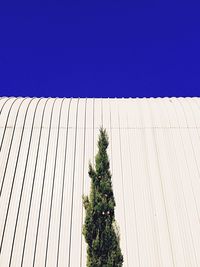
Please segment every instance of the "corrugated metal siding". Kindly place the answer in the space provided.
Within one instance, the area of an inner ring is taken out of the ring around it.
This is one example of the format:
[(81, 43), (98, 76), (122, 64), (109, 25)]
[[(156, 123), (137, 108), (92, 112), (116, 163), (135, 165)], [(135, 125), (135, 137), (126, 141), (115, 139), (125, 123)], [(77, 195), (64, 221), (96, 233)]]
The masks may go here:
[(102, 125), (107, 129), (110, 141), (109, 152), (113, 181), (113, 185), (116, 202), (116, 218), (120, 226), (121, 240), (125, 267), (140, 266), (192, 266), (200, 266), (200, 98), (92, 99), (13, 98), (1, 97), (0, 102), (0, 261), (0, 266), (4, 267), (11, 266), (15, 267), (22, 266), (61, 266), (82, 267), (86, 266), (86, 245), (81, 230), (84, 217), (84, 211), (82, 205), (82, 195), (89, 192), (90, 181), (87, 173), (89, 159), (93, 162), (97, 149), (96, 144), (98, 136), (98, 129)]

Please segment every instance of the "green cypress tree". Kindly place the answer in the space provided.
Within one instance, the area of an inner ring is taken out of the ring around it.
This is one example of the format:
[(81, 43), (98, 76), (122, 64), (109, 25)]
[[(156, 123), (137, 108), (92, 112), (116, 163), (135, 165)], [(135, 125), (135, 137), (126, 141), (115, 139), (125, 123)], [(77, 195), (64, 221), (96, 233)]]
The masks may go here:
[(108, 137), (105, 129), (101, 128), (98, 143), (98, 152), (95, 158), (95, 168), (92, 167), (91, 162), (89, 165), (89, 175), (91, 179), (91, 183), (90, 196), (83, 196), (83, 203), (86, 211), (85, 222), (83, 228), (83, 234), (87, 243), (87, 267), (121, 267), (123, 263), (123, 258), (120, 247), (119, 241), (119, 232), (115, 220), (115, 212), (114, 214), (115, 202), (112, 187), (111, 176), (108, 155), (107, 156)]

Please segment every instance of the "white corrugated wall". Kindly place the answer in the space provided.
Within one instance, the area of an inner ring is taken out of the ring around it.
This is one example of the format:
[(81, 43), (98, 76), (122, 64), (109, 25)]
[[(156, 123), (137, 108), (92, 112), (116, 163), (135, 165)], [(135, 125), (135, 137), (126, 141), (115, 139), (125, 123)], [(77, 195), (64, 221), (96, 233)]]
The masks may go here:
[(102, 124), (107, 130), (110, 142), (108, 151), (110, 159), (114, 192), (116, 200), (116, 219), (120, 227), (121, 245), (124, 257), (124, 267), (141, 266), (163, 266), (167, 267), (174, 266), (200, 266), (200, 98), (171, 98), (101, 99), (29, 98), (1, 97), (0, 102), (0, 266), (5, 267), (31, 266), (86, 267), (86, 246), (81, 230), (84, 218), (84, 211), (82, 205), (82, 195), (89, 192), (90, 181), (87, 173), (89, 159), (92, 163), (97, 150), (96, 146), (99, 128)]

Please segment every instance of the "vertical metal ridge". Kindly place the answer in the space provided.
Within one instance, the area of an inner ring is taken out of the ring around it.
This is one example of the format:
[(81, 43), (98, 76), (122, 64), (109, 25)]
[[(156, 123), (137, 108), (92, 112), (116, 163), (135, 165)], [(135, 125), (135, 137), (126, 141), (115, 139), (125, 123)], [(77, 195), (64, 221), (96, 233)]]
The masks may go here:
[[(84, 190), (85, 178), (85, 154), (86, 150), (85, 152), (86, 142), (86, 123), (87, 119), (86, 115), (87, 105), (87, 99), (86, 97), (85, 103), (85, 107), (84, 124), (84, 136), (83, 153), (83, 167), (82, 171), (83, 175), (82, 184), (82, 195), (84, 194)], [(82, 232), (81, 235), (81, 241), (80, 246), (81, 244), (80, 257), (80, 267), (82, 267), (82, 239), (83, 239), (82, 236)], [(81, 227), (83, 224), (83, 205), (82, 203), (81, 216)]]
[(95, 115), (95, 98), (93, 98), (93, 166), (95, 161), (94, 159), (95, 157), (94, 152), (95, 148), (94, 150), (94, 145), (95, 141), (94, 140), (94, 129)]
[(52, 203), (53, 201), (54, 186), (55, 178), (55, 174), (57, 163), (57, 157), (58, 145), (60, 134), (60, 129), (61, 115), (63, 104), (64, 98), (63, 98), (60, 106), (59, 117), (58, 128), (57, 132), (56, 149), (54, 163), (53, 180), (51, 195), (50, 210), (49, 216), (48, 229), (46, 245), (45, 262), (45, 267), (46, 267), (47, 263), (48, 246), (49, 238), (49, 234), (51, 222)]
[[(139, 239), (137, 240), (139, 241), (141, 237), (141, 244), (143, 245), (143, 243), (142, 241), (144, 241), (148, 243), (148, 246), (146, 247), (147, 246), (143, 247), (142, 245), (142, 250), (146, 251), (144, 257), (147, 257), (151, 248), (150, 249), (148, 235), (149, 233), (147, 229), (148, 224), (149, 225), (146, 214), (142, 214), (144, 213), (141, 214), (144, 216), (142, 219), (144, 225), (143, 226), (142, 230), (144, 233), (144, 237), (146, 237), (146, 239), (141, 235)], [(142, 183), (145, 178), (141, 176), (141, 180), (140, 184), (142, 185), (140, 191), (141, 189), (141, 201), (142, 207), (145, 211), (147, 210), (146, 205), (147, 205), (145, 200), (146, 194), (146, 187)], [(136, 103), (136, 112), (138, 109), (138, 121), (141, 126), (140, 129), (140, 131), (144, 130), (145, 127), (143, 127), (144, 123), (142, 119), (142, 115), (139, 114), (142, 113), (140, 106), (141, 108), (143, 101), (143, 100), (139, 100), (137, 106), (137, 100)], [(142, 150), (141, 145), (136, 148), (137, 150), (136, 154), (137, 153), (140, 153), (142, 158), (143, 151)], [(149, 266), (150, 265), (152, 265), (152, 262), (150, 262), (150, 256), (145, 262), (146, 263), (148, 259)], [(142, 265), (142, 256), (140, 259)], [(139, 136), (141, 137), (142, 134), (140, 132)], [(142, 167), (140, 166), (139, 166), (140, 168)], [(140, 102), (142, 101), (142, 103)], [(144, 264), (144, 260), (143, 263)], [(139, 230), (139, 227), (138, 228)], [(139, 242), (138, 243), (139, 245)]]
[(47, 158), (48, 158), (49, 145), (50, 135), (51, 131), (52, 119), (53, 112), (56, 100), (56, 98), (55, 98), (51, 109), (50, 122), (48, 136), (47, 147), (45, 160), (45, 164), (43, 176), (42, 186), (42, 190), (40, 200), (39, 212), (38, 219), (36, 234), (36, 237), (34, 251), (33, 262), (32, 266), (35, 266), (35, 261), (37, 245), (38, 234), (40, 221), (41, 210), (43, 197), (44, 185), (45, 178), (46, 174)]
[[(186, 155), (185, 148), (181, 131), (179, 120), (176, 108), (175, 108), (173, 104), (173, 108), (174, 110), (176, 115), (179, 128), (179, 133), (183, 149), (183, 152), (187, 168), (188, 174), (190, 173), (188, 165), (188, 163)], [(189, 218), (188, 210), (187, 209), (185, 195), (183, 191), (185, 206), (186, 212), (188, 220), (190, 236), (191, 236), (192, 244), (195, 257), (196, 264), (197, 264), (197, 260), (196, 251), (195, 249), (193, 236), (191, 230), (191, 224)], [(191, 187), (194, 200), (195, 204), (195, 206), (198, 218), (198, 222), (200, 219), (197, 205), (197, 201), (194, 193), (194, 189), (192, 184), (191, 179), (189, 179)], [(187, 124), (187, 119), (186, 122)], [(186, 117), (185, 118), (186, 120)]]
[(136, 212), (135, 201), (133, 185), (133, 169), (131, 157), (130, 142), (130, 135), (129, 130), (128, 115), (126, 115), (127, 123), (127, 130), (129, 147), (128, 151), (130, 163), (130, 169), (132, 181), (131, 185), (133, 201), (134, 218), (136, 229), (136, 234), (137, 250), (137, 254), (138, 258), (139, 266), (141, 266), (141, 261), (140, 257), (139, 244), (138, 230), (137, 223)]
[[(175, 149), (175, 143), (176, 145), (174, 138), (174, 130), (171, 124), (169, 113), (168, 110), (170, 109), (167, 107), (165, 107), (165, 109), (167, 116), (170, 127), (169, 130), (171, 134), (170, 138), (173, 148), (173, 159), (176, 159), (177, 162), (177, 154)], [(183, 236), (182, 236), (180, 231), (179, 231), (180, 233), (181, 245), (183, 252), (184, 258), (184, 262), (186, 261), (186, 257), (184, 251), (184, 249)], [(180, 229), (184, 228), (183, 227), (180, 223), (178, 219), (177, 212), (176, 214), (177, 222), (179, 230)], [(173, 183), (173, 189), (175, 184), (176, 188), (179, 188), (179, 186), (176, 180), (177, 179), (172, 179)], [(187, 212), (186, 202), (185, 200), (185, 196), (182, 188), (182, 193), (184, 201), (184, 206)], [(174, 169), (172, 166), (172, 170), (170, 167), (170, 173), (173, 177), (174, 176), (176, 175), (173, 175), (174, 171)], [(168, 134), (166, 139), (167, 141), (167, 145), (171, 146), (170, 145), (169, 139)], [(179, 175), (180, 175), (180, 168), (175, 167), (177, 168), (176, 169)], [(177, 194), (176, 198), (180, 201), (180, 197), (178, 193)], [(178, 209), (177, 206), (176, 202), (174, 203), (176, 210)], [(172, 157), (172, 153), (171, 152), (168, 156)], [(181, 185), (182, 187), (182, 182)]]
[(194, 98), (194, 102), (200, 111), (200, 107), (198, 101), (195, 101), (198, 99)]
[[(6, 172), (9, 158), (11, 149), (15, 131), (17, 120), (20, 108), (21, 108), (21, 106), (25, 99), (22, 99), (21, 103), (19, 105), (15, 119), (14, 125), (12, 133), (12, 135), (9, 148), (8, 152), (8, 156), (7, 156), (5, 168), (3, 176), (2, 183), (0, 180), (1, 185), (0, 186), (0, 198), (1, 196), (2, 190), (4, 182)], [(6, 126), (5, 126), (2, 140), (0, 150), (1, 150), (5, 134), (6, 128), (7, 130), (7, 125), (10, 114), (12, 108), (14, 103), (17, 99), (14, 99), (16, 100), (12, 103), (10, 108), (8, 114), (6, 122)], [(1, 252), (1, 248), (0, 250)]]
[[(0, 152), (2, 148), (2, 147), (5, 134), (7, 127), (7, 125), (10, 114), (12, 108), (14, 103), (17, 101), (17, 98), (15, 98), (12, 103), (10, 107), (7, 115), (6, 124), (5, 125), (3, 134), (0, 146)], [(8, 102), (7, 100), (5, 104)], [(10, 100), (10, 98), (7, 99)], [(4, 104), (3, 108), (5, 106)], [(18, 114), (17, 112), (17, 114), (16, 117)], [(23, 100), (22, 101), (23, 103)]]
[(60, 235), (61, 231), (62, 217), (63, 201), (64, 190), (65, 180), (66, 161), (67, 156), (68, 142), (68, 138), (69, 122), (70, 110), (72, 99), (71, 97), (69, 102), (68, 109), (67, 122), (66, 137), (66, 143), (65, 148), (64, 163), (64, 167), (63, 176), (62, 185), (61, 202), (60, 216), (59, 225), (59, 233), (58, 238), (57, 255), (57, 262), (56, 266), (58, 267), (59, 265), (59, 258), (60, 242)]
[(21, 262), (21, 267), (23, 266), (23, 262), (25, 249), (27, 233), (29, 222), (30, 211), (31, 207), (33, 191), (34, 187), (35, 177), (38, 160), (38, 158), (40, 143), (41, 139), (42, 127), (44, 116), (45, 111), (47, 103), (50, 98), (47, 98), (45, 102), (45, 104), (43, 109), (41, 122), (39, 136), (38, 144), (37, 149), (36, 157), (36, 161), (34, 169), (33, 180), (31, 188), (31, 192), (29, 205), (28, 212), (27, 220), (25, 232), (24, 241), (22, 253)]
[(124, 219), (125, 234), (126, 252), (127, 266), (129, 266), (128, 257), (128, 253), (127, 246), (128, 248), (127, 241), (127, 235), (126, 218), (126, 211), (125, 206), (124, 189), (124, 175), (123, 171), (122, 156), (121, 138), (120, 120), (119, 109), (119, 102), (117, 106), (118, 114), (118, 119), (119, 131), (118, 129), (119, 137), (119, 141), (120, 157), (121, 172), (122, 182), (122, 189), (123, 201), (124, 217), (123, 215)]
[[(196, 119), (194, 115), (194, 112), (191, 106), (191, 103), (189, 103), (189, 106), (194, 119), (196, 129), (199, 141), (200, 139), (200, 134), (199, 133)], [(198, 172), (199, 180), (200, 178), (200, 170), (198, 165), (196, 156), (194, 150), (194, 144), (193, 146), (191, 135), (190, 136), (190, 140), (192, 144), (193, 153), (195, 158), (195, 161)], [(196, 103), (193, 101), (192, 101), (192, 102)]]
[[(158, 149), (156, 141), (155, 132), (154, 128), (152, 126), (153, 139), (155, 150), (155, 151), (157, 162), (158, 169), (160, 181), (162, 192), (162, 196), (165, 210), (165, 214), (167, 225), (169, 239), (170, 243), (170, 247), (172, 258), (173, 266), (175, 266), (175, 262), (173, 250), (172, 243), (172, 241), (169, 226), (169, 222), (167, 209), (165, 197), (164, 188), (162, 177), (161, 173), (160, 164), (158, 153)], [(149, 109), (152, 122), (153, 120), (153, 116), (151, 108), (149, 106)]]
[(113, 147), (112, 140), (112, 116), (111, 112), (110, 99), (108, 99), (109, 103), (109, 113), (110, 127), (110, 142), (111, 140), (110, 144), (111, 150), (110, 148), (111, 154), (111, 160), (110, 158), (111, 162), (111, 170), (113, 174), (113, 150), (112, 145)]
[[(194, 158), (196, 167), (197, 167), (197, 170), (199, 178), (200, 178), (200, 172), (197, 162), (196, 156), (194, 151), (194, 147), (192, 141), (191, 135), (189, 130), (188, 128), (188, 134), (191, 145)], [(200, 225), (200, 217), (197, 205), (197, 203), (194, 192), (192, 182), (191, 183), (191, 185), (195, 200), (196, 208), (199, 223)], [(184, 144), (183, 139), (181, 134), (182, 145), (183, 144), (184, 153), (186, 161), (188, 172), (189, 173), (190, 173), (189, 168), (188, 161), (186, 156), (186, 152), (184, 146)], [(183, 104), (178, 100), (179, 103), (183, 111), (187, 126), (189, 129), (188, 124), (188, 120), (187, 119), (185, 110)], [(190, 106), (190, 108), (193, 114), (193, 111)], [(196, 120), (194, 120), (195, 122), (196, 125)], [(191, 179), (189, 180), (191, 181)], [(198, 135), (199, 137), (199, 134)]]
[(34, 127), (35, 117), (36, 112), (38, 105), (41, 100), (41, 97), (39, 100), (37, 99), (38, 100), (35, 108), (34, 113), (31, 129), (30, 137), (28, 146), (28, 150), (26, 160), (25, 167), (23, 175), (22, 186), (20, 193), (20, 197), (17, 211), (17, 215), (15, 223), (14, 233), (13, 238), (11, 250), (9, 263), (9, 267), (11, 266), (12, 257), (14, 245), (15, 239), (16, 231), (18, 220), (20, 208), (22, 196), (24, 184), (25, 178), (27, 168), (28, 158), (29, 160), (30, 147), (32, 139), (33, 127)]
[[(21, 148), (22, 139), (23, 139), (24, 128), (26, 120), (27, 114), (30, 104), (31, 103), (33, 99), (30, 99), (29, 104), (28, 102), (27, 108), (25, 114), (22, 130), (21, 136), (20, 139), (19, 148), (18, 150), (16, 162), (14, 170), (13, 178), (11, 186), (11, 188), (9, 196), (8, 204), (7, 208), (6, 215), (4, 223), (2, 236), (0, 246), (0, 254), (1, 252), (4, 239), (5, 230), (7, 221), (8, 215), (12, 194), (15, 178), (18, 162), (20, 152)], [(1, 196), (2, 191), (5, 178), (5, 176), (7, 168), (7, 163), (4, 174), (3, 179), (1, 186), (0, 195)], [(21, 102), (16, 116), (15, 125), (16, 127), (16, 124), (20, 108), (21, 107), (23, 102), (26, 99), (24, 98), (22, 102)], [(13, 133), (13, 135), (12, 138), (14, 135)], [(11, 144), (12, 146), (12, 141)], [(11, 149), (11, 146), (10, 147)], [(10, 150), (9, 151), (10, 153)], [(9, 159), (9, 156), (8, 157)]]
[[(8, 97), (4, 102), (0, 109), (0, 116), (1, 114), (1, 113), (4, 107), (8, 101), (12, 99), (12, 97)], [(15, 98), (14, 100), (16, 100)], [(2, 99), (1, 98), (1, 100), (2, 100)]]
[[(194, 244), (191, 228), (188, 211), (186, 197), (185, 198), (185, 193), (183, 189), (183, 184), (181, 180), (180, 178), (180, 180), (179, 184), (175, 178), (174, 180), (175, 185), (177, 188), (181, 188), (181, 192), (183, 197), (183, 204), (185, 211), (186, 215), (186, 219), (188, 223), (189, 227), (189, 233), (190, 235), (193, 248), (194, 248)], [(186, 239), (185, 230), (187, 226), (185, 226), (185, 221), (184, 221), (180, 223), (177, 217), (178, 223), (178, 225), (180, 229), (182, 228), (183, 233), (180, 232), (182, 249), (183, 249), (184, 258), (185, 262), (188, 260), (190, 261), (190, 265), (191, 263), (191, 258), (188, 258), (187, 260), (187, 256), (185, 256), (185, 251), (187, 250), (186, 245)], [(179, 135), (181, 135), (180, 130), (179, 119), (176, 113), (176, 109), (173, 103), (173, 107), (172, 108), (175, 112), (176, 117), (178, 125), (179, 125)], [(174, 130), (172, 130), (172, 140), (173, 148), (177, 147), (174, 145), (176, 144), (174, 136)], [(176, 149), (173, 149), (174, 153), (174, 158), (176, 159), (176, 163), (178, 160), (178, 154)], [(181, 177), (181, 173), (179, 165), (176, 168), (179, 175)], [(180, 198), (178, 193), (178, 199), (180, 202)], [(180, 209), (180, 213), (185, 214), (181, 211)], [(195, 256), (195, 263), (196, 261), (196, 254)], [(183, 155), (184, 153), (184, 148), (183, 150)], [(184, 144), (181, 141), (182, 145)]]
[[(161, 265), (160, 246), (159, 247), (160, 241), (159, 243), (159, 238), (156, 226), (157, 226), (157, 221), (155, 217), (154, 218), (155, 206), (154, 198), (152, 192), (152, 184), (149, 167), (148, 162), (148, 153), (146, 136), (144, 130), (145, 132), (145, 129), (141, 129), (141, 136), (143, 141), (141, 145), (142, 147), (142, 151), (144, 151), (144, 165), (143, 163), (146, 180), (146, 192), (148, 199), (149, 197), (151, 213), (150, 214), (150, 221), (152, 224), (152, 235), (154, 247), (153, 250), (155, 254), (156, 261), (158, 261), (160, 267)], [(139, 116), (139, 119), (141, 123), (141, 125), (144, 125), (144, 122), (143, 117), (137, 104), (139, 103), (137, 101), (136, 103), (137, 107)], [(145, 219), (148, 226), (148, 224), (146, 218), (145, 216)]]
[(76, 116), (76, 124), (75, 133), (74, 150), (74, 156), (73, 171), (73, 175), (72, 190), (71, 207), (70, 225), (70, 233), (69, 246), (68, 263), (68, 267), (70, 267), (71, 255), (71, 241), (72, 225), (73, 208), (74, 196), (74, 187), (75, 171), (75, 167), (76, 151), (77, 135), (77, 130), (78, 114), (79, 99), (79, 97), (77, 101)]
[[(151, 203), (152, 215), (154, 210), (155, 212), (155, 205), (154, 198), (152, 194), (152, 186), (150, 174), (149, 170), (148, 161), (147, 157), (145, 157), (145, 171), (147, 175), (148, 179), (148, 184), (147, 186), (149, 190), (149, 195)], [(156, 240), (155, 244), (156, 248), (157, 252), (156, 250), (155, 257), (157, 253), (158, 254), (158, 258), (159, 266), (163, 265), (161, 263), (160, 247), (159, 236), (158, 237), (159, 233), (155, 230), (157, 230), (156, 225), (157, 227), (157, 222), (156, 217), (155, 219), (153, 215), (152, 217), (153, 223), (153, 230)], [(147, 143), (146, 138), (144, 132), (144, 130), (142, 130), (142, 138), (144, 141), (144, 145), (143, 145), (146, 156), (147, 154)], [(140, 114), (142, 123), (143, 125), (143, 119), (141, 115)], [(149, 102), (149, 107), (151, 110), (151, 106)], [(153, 125), (153, 120), (152, 123)], [(150, 103), (150, 100), (149, 101)]]

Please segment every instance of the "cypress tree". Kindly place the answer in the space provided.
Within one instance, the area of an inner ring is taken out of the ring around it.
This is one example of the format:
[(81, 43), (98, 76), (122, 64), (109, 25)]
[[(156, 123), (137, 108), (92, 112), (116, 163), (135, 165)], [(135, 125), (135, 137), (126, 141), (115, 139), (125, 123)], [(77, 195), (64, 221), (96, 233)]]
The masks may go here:
[(91, 187), (89, 196), (83, 196), (83, 203), (86, 211), (85, 222), (83, 226), (83, 232), (87, 245), (87, 267), (121, 267), (123, 263), (123, 258), (120, 247), (119, 241), (119, 231), (115, 221), (115, 212), (114, 214), (115, 202), (112, 187), (111, 176), (108, 155), (107, 156), (108, 138), (105, 128), (100, 128), (100, 133), (98, 141), (98, 152), (95, 158), (95, 168), (89, 162), (89, 171), (88, 173), (91, 179)]

